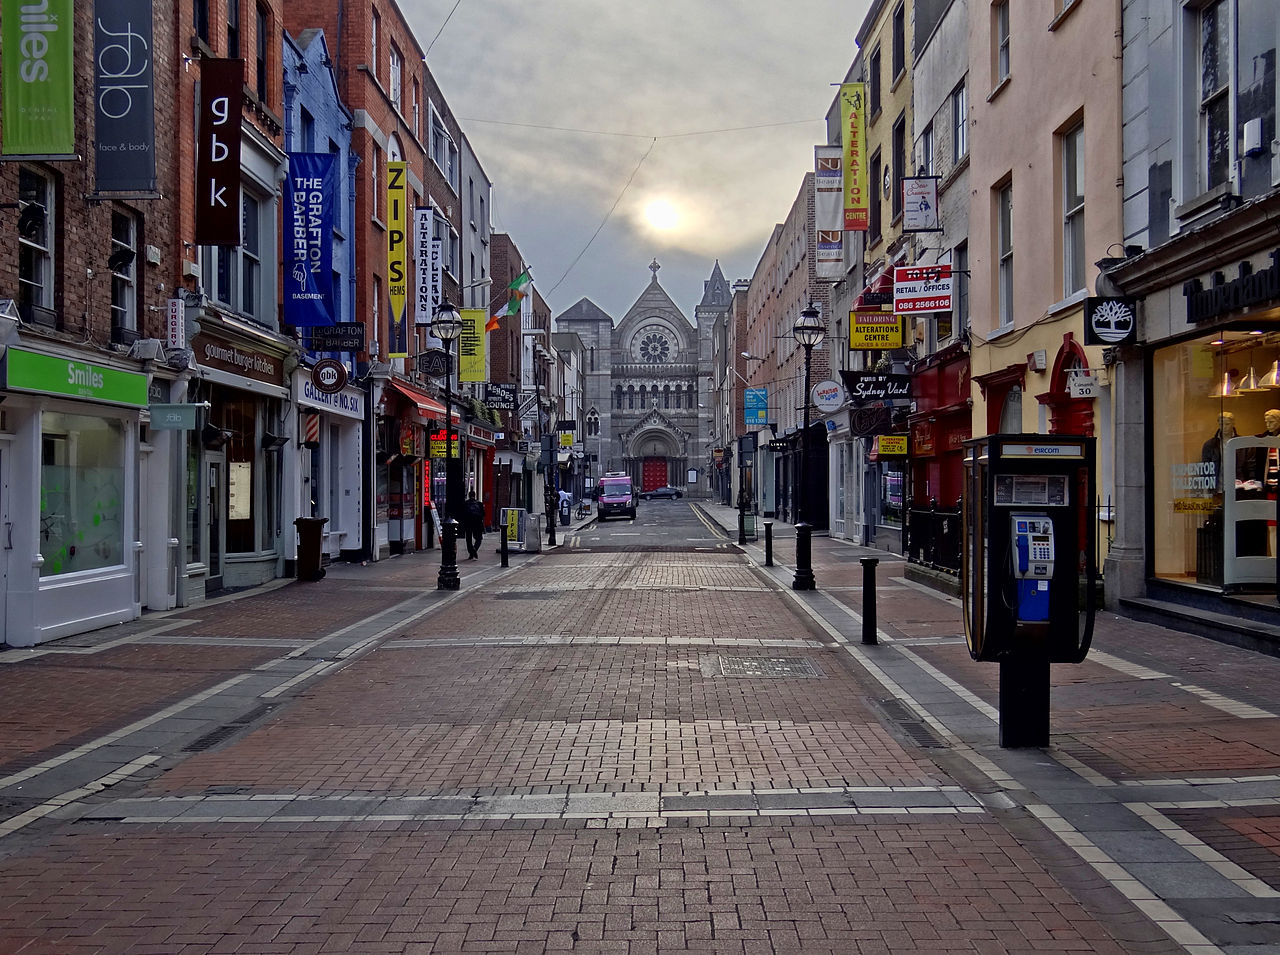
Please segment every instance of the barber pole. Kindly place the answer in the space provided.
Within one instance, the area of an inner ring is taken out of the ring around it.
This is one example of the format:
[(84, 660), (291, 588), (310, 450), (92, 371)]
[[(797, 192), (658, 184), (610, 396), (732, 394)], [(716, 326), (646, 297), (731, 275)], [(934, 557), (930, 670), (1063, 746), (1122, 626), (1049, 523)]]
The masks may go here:
[(320, 415), (315, 413), (303, 414), (303, 445), (311, 448), (315, 448), (319, 447), (320, 441)]

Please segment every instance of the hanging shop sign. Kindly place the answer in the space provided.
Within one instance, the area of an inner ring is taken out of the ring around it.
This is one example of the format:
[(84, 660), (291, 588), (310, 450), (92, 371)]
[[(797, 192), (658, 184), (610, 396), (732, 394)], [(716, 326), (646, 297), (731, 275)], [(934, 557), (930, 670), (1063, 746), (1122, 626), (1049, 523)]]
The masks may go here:
[(865, 231), (869, 228), (870, 198), (866, 157), (866, 83), (845, 83), (840, 87), (839, 98), (842, 129), (843, 171), (843, 204), (844, 218), (843, 227), (845, 231)]
[(338, 166), (333, 153), (307, 153), (295, 152), (288, 155), (289, 174), (285, 197), (284, 228), (284, 321), (296, 327), (308, 327), (333, 324), (334, 318), (332, 253), (335, 206), (338, 189)]
[(1133, 298), (1113, 297), (1087, 297), (1085, 305), (1085, 329), (1084, 344), (1089, 345), (1121, 345), (1135, 343), (1137, 338), (1136, 302)]
[(485, 389), (485, 402), (491, 409), (507, 411), (516, 411), (518, 397), (516, 385), (487, 383)]
[(420, 370), (429, 377), (442, 378), (452, 371), (453, 362), (451, 354), (442, 349), (433, 348), (417, 356)]
[(419, 206), (414, 208), (414, 250), (415, 266), (414, 325), (428, 326), (439, 309), (442, 297), (442, 240), (433, 238), (435, 212), (431, 206)]
[(96, 118), (95, 135), (96, 189), (101, 192), (151, 193), (156, 189), (155, 159), (154, 82), (152, 40), (152, 0), (98, 0), (95, 4), (95, 52), (94, 61)]
[(219, 59), (201, 58), (200, 63), (201, 97), (197, 151), (194, 242), (198, 245), (241, 246), (241, 204), (240, 195), (241, 119), (244, 83), (244, 61), (240, 59)]
[(170, 404), (166, 403), (153, 403), (148, 406), (150, 418), (149, 428), (154, 431), (163, 430), (194, 430), (196, 426), (196, 411), (199, 405), (187, 403)]
[(182, 298), (168, 299), (166, 315), (166, 329), (165, 346), (177, 350), (183, 350), (187, 347), (185, 305)]
[(318, 361), (312, 369), (311, 380), (316, 389), (324, 394), (335, 394), (341, 391), (347, 385), (348, 375), (346, 367), (340, 362), (334, 359), (328, 358)]
[(902, 228), (904, 232), (932, 232), (941, 231), (938, 207), (938, 189), (941, 176), (923, 176), (921, 177), (906, 177), (902, 180), (903, 196), (903, 223)]
[(894, 273), (893, 308), (895, 313), (902, 314), (942, 311), (951, 311), (953, 283), (952, 268), (950, 264), (931, 266), (896, 267)]
[(860, 405), (870, 401), (883, 401), (897, 399), (910, 399), (912, 395), (911, 376), (906, 374), (874, 373), (843, 370), (841, 375), (852, 401)]
[(1280, 248), (1270, 253), (1271, 265), (1255, 273), (1252, 263), (1247, 261), (1239, 263), (1237, 278), (1228, 282), (1222, 272), (1213, 273), (1211, 288), (1205, 289), (1200, 279), (1191, 280), (1183, 284), (1183, 294), (1187, 301), (1187, 320), (1189, 324), (1196, 324), (1223, 316), (1254, 305), (1271, 304), (1280, 297)]
[[(429, 433), (429, 443), (430, 457), (442, 459), (446, 457), (446, 429), (439, 429)], [(455, 431), (452, 435), (452, 452), (449, 456), (455, 458), (460, 458), (459, 447), (459, 436)]]
[(906, 456), (908, 452), (908, 434), (885, 434), (876, 436), (873, 446), (874, 453), (883, 456)]
[(459, 374), (457, 381), (467, 383), (483, 383), (487, 377), (486, 362), (486, 337), (484, 329), (488, 316), (487, 309), (471, 309), (465, 308), (459, 310), (462, 328), (458, 341)]
[(850, 316), (850, 348), (854, 350), (879, 350), (899, 348), (903, 346), (903, 323), (900, 317), (892, 312), (874, 311), (851, 311)]
[(47, 355), (11, 346), (6, 350), (4, 360), (4, 380), (6, 389), (78, 398), (142, 408), (148, 404), (147, 375), (68, 358)]
[(888, 433), (892, 431), (892, 410), (887, 406), (877, 406), (868, 408), (859, 408), (850, 412), (849, 430), (854, 437), (865, 438)]
[(72, 0), (47, 0), (37, 4), (27, 0), (4, 0), (0, 7), (0, 45), (4, 52), (0, 89), (4, 155), (71, 159), (75, 152), (75, 132), (73, 62), (73, 37), (76, 23)]
[(744, 388), (744, 416), (746, 426), (766, 425), (769, 421), (768, 406), (768, 391), (766, 387)]
[(837, 382), (830, 380), (824, 380), (813, 385), (811, 392), (811, 398), (815, 407), (822, 413), (827, 414), (833, 413), (845, 403), (846, 397), (843, 387)]
[(275, 385), (281, 384), (282, 365), (278, 357), (241, 345), (235, 344), (203, 331), (191, 341), (197, 361), (204, 366)]
[(318, 326), (310, 329), (310, 348), (316, 352), (359, 352), (365, 349), (365, 325), (359, 322), (354, 323), (339, 323), (327, 326)]

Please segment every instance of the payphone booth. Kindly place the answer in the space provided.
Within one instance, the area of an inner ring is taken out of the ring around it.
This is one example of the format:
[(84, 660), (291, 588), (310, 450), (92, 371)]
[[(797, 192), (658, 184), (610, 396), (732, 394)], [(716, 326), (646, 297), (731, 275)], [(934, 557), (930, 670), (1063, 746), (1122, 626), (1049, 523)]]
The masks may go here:
[(1009, 747), (1049, 745), (1049, 664), (1083, 662), (1090, 645), (1095, 614), (1096, 527), (1095, 445), (1093, 437), (1032, 434), (994, 434), (966, 442), (961, 581), (967, 646), (973, 659), (1000, 663), (1000, 746)]

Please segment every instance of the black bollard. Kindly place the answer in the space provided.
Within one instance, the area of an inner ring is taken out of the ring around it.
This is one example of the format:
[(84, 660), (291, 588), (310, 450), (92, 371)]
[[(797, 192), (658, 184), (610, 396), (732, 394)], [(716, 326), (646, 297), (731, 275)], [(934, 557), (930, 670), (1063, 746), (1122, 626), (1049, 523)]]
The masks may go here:
[(745, 527), (745, 510), (739, 507), (738, 514), (738, 545), (744, 545), (747, 543)]
[(501, 565), (504, 569), (509, 566), (508, 524), (503, 523), (501, 531), (500, 553), (501, 559)]
[(769, 520), (763, 521), (765, 532), (765, 566), (773, 567), (772, 536), (773, 521)]
[(864, 571), (863, 591), (862, 634), (862, 644), (867, 645), (877, 645), (876, 590), (875, 571), (879, 558), (871, 557), (860, 558)]

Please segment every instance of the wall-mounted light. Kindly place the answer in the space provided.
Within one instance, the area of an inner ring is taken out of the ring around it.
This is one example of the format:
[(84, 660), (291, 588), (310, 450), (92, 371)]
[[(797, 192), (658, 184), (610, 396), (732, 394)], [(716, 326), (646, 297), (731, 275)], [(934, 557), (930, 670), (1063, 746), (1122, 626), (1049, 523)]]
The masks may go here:
[(278, 451), (282, 449), (289, 440), (288, 436), (277, 435), (267, 430), (263, 435), (260, 443), (263, 450), (272, 451)]

